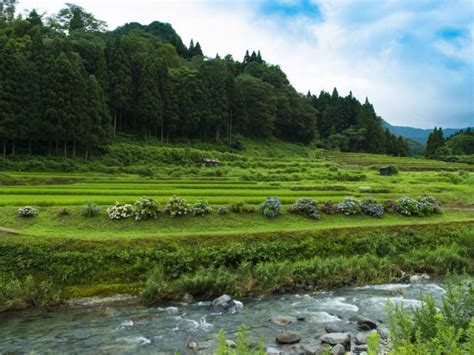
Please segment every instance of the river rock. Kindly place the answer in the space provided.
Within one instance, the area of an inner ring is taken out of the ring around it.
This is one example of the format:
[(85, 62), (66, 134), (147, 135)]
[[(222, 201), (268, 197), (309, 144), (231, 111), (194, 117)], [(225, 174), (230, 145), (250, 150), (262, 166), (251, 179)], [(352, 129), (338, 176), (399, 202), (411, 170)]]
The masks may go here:
[(198, 343), (193, 341), (189, 341), (191, 342), (188, 342), (187, 347), (192, 350), (197, 352), (198, 351), (204, 350), (208, 348), (209, 346), (208, 344), (204, 343)]
[(368, 342), (368, 338), (372, 331), (370, 332), (360, 332), (356, 334), (355, 339), (355, 343), (359, 345), (363, 344), (367, 344)]
[(266, 354), (269, 355), (280, 355), (281, 353), (281, 351), (277, 349), (272, 347), (268, 347), (266, 350)]
[(344, 332), (343, 328), (337, 323), (330, 323), (325, 326), (326, 333), (340, 333)]
[(346, 352), (344, 345), (338, 344), (331, 349), (330, 354), (335, 355), (344, 355)]
[(276, 337), (276, 341), (280, 344), (294, 344), (300, 342), (301, 338), (300, 334), (296, 332), (284, 331), (285, 332), (280, 332)]
[(233, 300), (229, 295), (225, 294), (213, 300), (211, 304), (211, 308), (218, 310), (226, 310), (230, 308), (235, 306), (236, 304)]
[(302, 347), (302, 349), (306, 355), (320, 355), (324, 354), (324, 347), (322, 344), (318, 343), (308, 343), (306, 344), (302, 344), (301, 349)]
[(278, 325), (286, 325), (290, 324), (293, 320), (293, 319), (289, 317), (279, 316), (277, 317), (273, 317), (270, 319), (270, 323), (271, 322)]
[(187, 293), (183, 296), (182, 301), (183, 303), (187, 303), (188, 304), (193, 302), (194, 300), (193, 296), (191, 294)]
[(306, 319), (306, 317), (304, 316), (297, 316), (297, 320), (300, 321), (304, 322)]
[(429, 275), (425, 274), (420, 274), (422, 275), (414, 275), (410, 276), (409, 280), (410, 284), (416, 284), (421, 282), (421, 281), (430, 279)]
[(332, 345), (336, 345), (341, 344), (345, 346), (350, 343), (350, 337), (349, 333), (330, 333), (322, 335), (320, 339), (322, 343), (326, 343)]
[(370, 330), (378, 328), (376, 322), (364, 316), (358, 315), (356, 318), (357, 324), (358, 322), (359, 329), (364, 330)]
[(368, 350), (368, 345), (364, 344), (362, 345), (357, 345), (354, 347), (354, 351), (359, 353), (364, 352)]

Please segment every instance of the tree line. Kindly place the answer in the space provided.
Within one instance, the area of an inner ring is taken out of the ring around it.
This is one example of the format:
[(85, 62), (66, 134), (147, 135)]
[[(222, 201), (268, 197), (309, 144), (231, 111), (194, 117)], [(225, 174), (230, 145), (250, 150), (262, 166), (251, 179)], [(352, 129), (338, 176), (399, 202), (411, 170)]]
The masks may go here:
[(332, 94), (323, 91), (318, 95), (297, 93), (279, 66), (267, 63), (259, 52), (246, 53), (241, 63), (230, 56), (210, 58), (204, 56), (199, 41), (186, 47), (171, 25), (156, 21), (148, 25), (130, 23), (108, 32), (104, 23), (77, 5), (69, 4), (55, 15), (47, 17), (34, 10), (27, 15), (15, 17), (15, 0), (1, 0), (0, 5), (0, 141), (4, 156), (20, 152), (32, 154), (62, 154), (66, 156), (83, 155), (86, 159), (106, 145), (118, 134), (129, 134), (146, 138), (155, 136), (163, 142), (194, 139), (233, 142), (237, 135), (260, 138), (274, 137), (304, 144), (312, 142), (330, 149), (399, 155), (409, 155), (409, 149), (406, 141), (383, 128), (381, 119), (367, 99), (363, 104), (351, 95), (342, 98), (335, 88)]
[(438, 159), (443, 159), (452, 155), (469, 155), (474, 154), (474, 131), (470, 128), (456, 132), (456, 133), (446, 138), (441, 127), (435, 127), (428, 137), (425, 155), (429, 158)]

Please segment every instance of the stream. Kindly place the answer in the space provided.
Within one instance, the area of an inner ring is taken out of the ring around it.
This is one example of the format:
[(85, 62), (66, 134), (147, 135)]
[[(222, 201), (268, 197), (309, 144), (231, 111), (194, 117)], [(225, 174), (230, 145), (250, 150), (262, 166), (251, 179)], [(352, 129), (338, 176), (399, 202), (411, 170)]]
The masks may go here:
[[(265, 346), (296, 353), (295, 347), (279, 346), (274, 339), (281, 330), (296, 331), (302, 336), (299, 346), (315, 342), (326, 330), (327, 326), (339, 328), (353, 334), (357, 333), (357, 324), (349, 320), (358, 315), (363, 315), (379, 323), (379, 329), (384, 327), (383, 323), (387, 320), (386, 305), (389, 300), (408, 309), (419, 306), (420, 293), (429, 293), (439, 302), (441, 295), (445, 292), (441, 283), (428, 281), (418, 284), (387, 284), (359, 287), (343, 288), (327, 292), (316, 292), (278, 295), (262, 298), (243, 299), (226, 312), (218, 312), (210, 308), (210, 302), (195, 302), (188, 305), (179, 303), (150, 307), (138, 305), (102, 305), (91, 307), (61, 308), (50, 311), (27, 311), (0, 315), (0, 353), (27, 353), (31, 352), (48, 353), (139, 353), (168, 354), (176, 351), (182, 354), (193, 352), (186, 346), (190, 340), (206, 347), (201, 353), (212, 353), (216, 335), (221, 328), (225, 330), (227, 339), (235, 339), (235, 330), (244, 323), (250, 327), (250, 340), (255, 341), (259, 336), (263, 337)], [(281, 326), (269, 320), (273, 317), (285, 317), (289, 324)]]

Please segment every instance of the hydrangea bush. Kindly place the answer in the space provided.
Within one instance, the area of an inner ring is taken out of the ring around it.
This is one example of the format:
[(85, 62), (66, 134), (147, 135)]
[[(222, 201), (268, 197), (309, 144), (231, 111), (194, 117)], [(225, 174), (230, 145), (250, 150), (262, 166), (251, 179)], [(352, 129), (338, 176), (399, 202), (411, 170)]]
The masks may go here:
[(301, 215), (311, 219), (319, 220), (320, 216), (318, 206), (316, 201), (311, 199), (299, 199), (289, 208), (289, 212), (292, 213)]
[(187, 214), (191, 213), (191, 208), (184, 198), (173, 195), (168, 201), (165, 206), (164, 212), (168, 214), (172, 217), (181, 216), (187, 215)]
[(408, 216), (426, 216), (434, 214), (443, 213), (438, 203), (434, 197), (430, 196), (419, 197), (418, 199), (413, 199), (405, 196), (400, 198), (397, 202), (400, 205), (398, 210), (400, 214)]
[(159, 207), (155, 200), (147, 197), (142, 197), (136, 201), (133, 206), (133, 210), (134, 220), (138, 221), (157, 218), (160, 212)]
[(30, 206), (26, 206), (21, 208), (20, 207), (17, 211), (17, 214), (21, 217), (33, 217), (37, 215), (38, 214), (38, 210), (35, 208)]
[(198, 216), (202, 216), (211, 213), (212, 211), (211, 207), (210, 207), (208, 202), (202, 199), (198, 199), (193, 205), (192, 203), (191, 210), (193, 215)]
[(359, 201), (353, 198), (345, 198), (343, 202), (339, 203), (337, 206), (339, 212), (345, 215), (358, 215), (362, 213), (362, 208)]
[(266, 201), (259, 205), (259, 213), (268, 218), (274, 218), (280, 215), (281, 211), (281, 204), (278, 198), (276, 198), (268, 197)]
[(419, 208), (421, 215), (425, 215), (440, 214), (442, 213), (441, 207), (439, 205), (436, 199), (432, 196), (425, 196), (423, 197), (419, 197), (418, 200), (419, 204)]
[(363, 214), (376, 218), (382, 218), (384, 214), (384, 207), (374, 199), (372, 198), (365, 198), (360, 204), (361, 209)]
[(132, 205), (130, 204), (122, 204), (118, 202), (117, 201), (113, 207), (107, 208), (106, 212), (110, 219), (114, 220), (118, 220), (132, 217), (133, 213), (134, 215), (134, 210)]
[(92, 217), (97, 216), (100, 212), (100, 208), (96, 203), (92, 202), (88, 202), (80, 208), (80, 214), (85, 217)]
[(398, 213), (400, 207), (397, 201), (393, 199), (388, 199), (383, 202), (383, 207), (385, 212), (390, 213)]
[(327, 201), (321, 205), (320, 210), (324, 213), (329, 215), (334, 214), (336, 214), (338, 211), (338, 206), (332, 201)]

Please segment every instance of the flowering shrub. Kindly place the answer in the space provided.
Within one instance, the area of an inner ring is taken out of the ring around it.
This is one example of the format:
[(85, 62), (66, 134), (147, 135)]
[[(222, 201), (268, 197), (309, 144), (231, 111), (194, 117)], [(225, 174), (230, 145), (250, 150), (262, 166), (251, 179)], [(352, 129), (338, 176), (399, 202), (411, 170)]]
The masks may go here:
[(372, 198), (365, 198), (360, 204), (361, 209), (363, 214), (376, 218), (382, 218), (384, 214), (384, 207), (374, 199)]
[(122, 204), (118, 202), (117, 201), (113, 207), (107, 208), (106, 212), (110, 219), (117, 220), (123, 219), (131, 217), (134, 213), (133, 206), (130, 204)]
[(225, 215), (229, 213), (227, 212), (229, 212), (227, 208), (223, 207), (219, 208), (218, 211), (219, 215)]
[(237, 213), (251, 213), (255, 212), (255, 207), (251, 205), (249, 205), (242, 201), (238, 201), (231, 204), (229, 208), (232, 212)]
[(418, 201), (405, 196), (405, 197), (398, 198), (397, 203), (399, 206), (398, 212), (403, 215), (409, 216), (414, 215), (420, 215), (419, 205)]
[(299, 199), (289, 208), (289, 212), (292, 213), (301, 215), (311, 219), (319, 220), (320, 216), (317, 204), (318, 203), (314, 200), (310, 199)]
[(320, 208), (321, 211), (326, 214), (336, 214), (338, 211), (338, 206), (332, 201), (326, 201)]
[(362, 213), (362, 208), (359, 201), (353, 198), (346, 198), (343, 202), (338, 204), (337, 207), (339, 212), (345, 215), (357, 215)]
[(390, 199), (388, 199), (383, 202), (383, 206), (384, 210), (388, 213), (396, 213), (398, 212), (400, 207), (396, 200)]
[(17, 211), (17, 214), (21, 217), (33, 217), (37, 215), (38, 214), (38, 210), (37, 209), (30, 206), (26, 206), (21, 208), (20, 207)]
[(421, 215), (427, 215), (438, 214), (442, 213), (442, 211), (436, 199), (432, 196), (426, 196), (422, 197), (419, 197), (418, 200), (419, 206), (419, 210)]
[(81, 215), (85, 217), (92, 217), (97, 216), (100, 212), (100, 208), (96, 203), (92, 202), (89, 202), (87, 203), (81, 207), (80, 212)]
[(68, 208), (59, 208), (57, 212), (57, 215), (61, 217), (64, 216), (68, 216), (72, 213), (71, 212)]
[(191, 210), (194, 216), (199, 216), (205, 215), (211, 213), (212, 210), (207, 201), (200, 199), (199, 199), (191, 206)]
[(164, 212), (170, 215), (171, 217), (182, 216), (189, 214), (191, 212), (191, 208), (184, 198), (173, 195), (168, 201), (165, 206)]
[(142, 197), (134, 202), (133, 208), (134, 212), (133, 213), (135, 221), (157, 218), (160, 212), (158, 205), (155, 200), (146, 197)]
[(443, 213), (438, 203), (434, 197), (430, 196), (426, 196), (424, 197), (420, 197), (416, 200), (408, 197), (401, 197), (397, 202), (399, 205), (399, 213), (403, 215), (410, 216), (414, 215), (417, 216), (426, 216), (439, 213)]
[(266, 201), (259, 205), (259, 212), (264, 216), (268, 218), (273, 218), (279, 216), (281, 211), (281, 204), (278, 198), (276, 198), (268, 197)]

